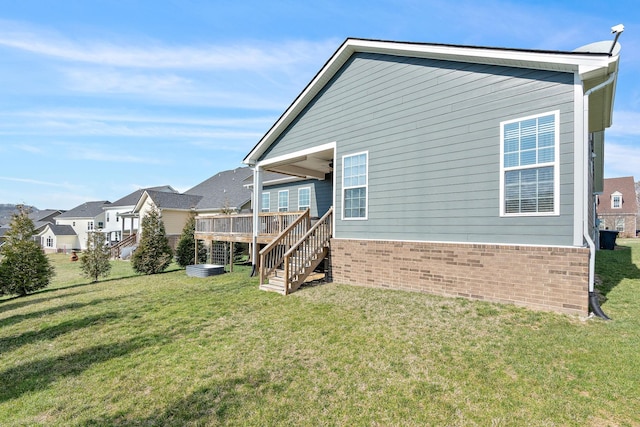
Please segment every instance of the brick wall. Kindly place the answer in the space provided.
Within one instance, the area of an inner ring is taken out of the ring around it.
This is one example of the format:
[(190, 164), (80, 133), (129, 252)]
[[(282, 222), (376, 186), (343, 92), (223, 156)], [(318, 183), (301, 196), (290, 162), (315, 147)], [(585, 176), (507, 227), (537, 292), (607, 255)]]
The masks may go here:
[(636, 220), (637, 216), (632, 214), (600, 214), (599, 217), (601, 221), (601, 229), (617, 230), (617, 220), (624, 220), (624, 231), (621, 231), (618, 237), (623, 237), (627, 238), (632, 237), (636, 237)]
[(589, 253), (587, 248), (560, 248), (473, 244), (371, 241), (332, 239), (331, 248), (330, 275), (334, 282), (355, 285), (425, 292), (444, 296), (459, 297), (504, 303), (510, 303), (534, 309), (584, 316), (588, 316), (588, 269)]

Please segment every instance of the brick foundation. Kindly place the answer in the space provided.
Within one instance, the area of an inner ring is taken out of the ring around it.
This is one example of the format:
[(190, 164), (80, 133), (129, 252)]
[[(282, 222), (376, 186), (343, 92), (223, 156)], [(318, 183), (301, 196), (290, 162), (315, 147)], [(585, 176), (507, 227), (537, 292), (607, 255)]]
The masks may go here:
[(406, 242), (369, 241), (332, 239), (330, 269), (333, 282), (363, 286), (418, 291), (444, 296), (459, 297), (502, 303), (509, 303), (534, 309), (584, 316), (588, 316), (588, 276), (589, 252), (587, 248), (534, 247), (524, 246)]

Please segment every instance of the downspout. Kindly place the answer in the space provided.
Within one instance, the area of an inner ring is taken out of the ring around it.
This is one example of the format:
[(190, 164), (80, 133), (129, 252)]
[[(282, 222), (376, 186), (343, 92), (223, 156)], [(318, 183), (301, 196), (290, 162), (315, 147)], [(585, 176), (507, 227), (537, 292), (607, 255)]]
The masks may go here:
[[(595, 273), (596, 247), (590, 235), (588, 221), (583, 220), (583, 236), (590, 250), (589, 269), (589, 282), (588, 287), (589, 305), (593, 313), (597, 316), (605, 320), (611, 320), (604, 312), (601, 308), (599, 303), (597, 294), (595, 292)], [(612, 73), (608, 79), (585, 92), (584, 97), (587, 98), (594, 92), (600, 90), (609, 85), (615, 82), (617, 73)], [(587, 157), (591, 155), (591, 153), (587, 153)], [(586, 173), (588, 181), (588, 169)], [(584, 105), (588, 105), (588, 101)]]

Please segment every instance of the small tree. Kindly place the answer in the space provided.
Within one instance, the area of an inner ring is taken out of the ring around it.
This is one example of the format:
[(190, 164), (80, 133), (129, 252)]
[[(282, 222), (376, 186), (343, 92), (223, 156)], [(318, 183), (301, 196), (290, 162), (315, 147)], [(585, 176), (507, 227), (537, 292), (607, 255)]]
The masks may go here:
[(2, 257), (0, 264), (0, 294), (16, 294), (23, 296), (36, 290), (44, 288), (49, 285), (51, 278), (54, 274), (54, 268), (50, 264), (48, 259), (38, 244), (34, 241), (35, 229), (33, 222), (28, 216), (29, 210), (22, 205), (18, 205), (18, 214), (13, 214), (9, 230), (5, 234), (6, 242), (0, 250)]
[(135, 271), (142, 274), (156, 274), (165, 270), (171, 262), (173, 256), (173, 252), (168, 242), (164, 225), (161, 219), (159, 210), (153, 207), (143, 219), (141, 224), (142, 234), (139, 246), (134, 252), (131, 259), (132, 265)]
[[(176, 256), (178, 264), (182, 267), (195, 264), (195, 246), (196, 242), (194, 234), (195, 234), (195, 228), (196, 222), (195, 217), (195, 213), (192, 213), (188, 219), (183, 229), (182, 234), (176, 249)], [(205, 245), (198, 245), (198, 263), (205, 263), (207, 259), (207, 251)]]
[(110, 258), (110, 251), (106, 244), (106, 235), (100, 232), (93, 232), (88, 234), (87, 243), (87, 249), (80, 255), (81, 269), (86, 277), (93, 279), (93, 282), (97, 282), (100, 276), (105, 277), (109, 275), (111, 269)]

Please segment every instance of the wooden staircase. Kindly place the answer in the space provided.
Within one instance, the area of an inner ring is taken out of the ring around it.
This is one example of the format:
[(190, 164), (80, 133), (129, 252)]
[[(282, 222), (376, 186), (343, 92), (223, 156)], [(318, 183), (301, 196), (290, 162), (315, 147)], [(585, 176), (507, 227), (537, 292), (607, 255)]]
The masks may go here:
[(128, 236), (119, 242), (115, 245), (111, 246), (110, 251), (111, 249), (111, 259), (119, 259), (122, 249), (126, 247), (135, 245), (136, 241), (136, 233)]
[[(260, 288), (262, 290), (277, 292), (284, 295), (297, 290), (327, 256), (329, 252), (329, 244), (332, 233), (332, 222), (333, 207), (328, 212), (302, 235), (296, 242), (284, 248), (281, 240), (277, 239), (261, 251)], [(270, 256), (275, 253), (280, 253), (282, 256)]]

